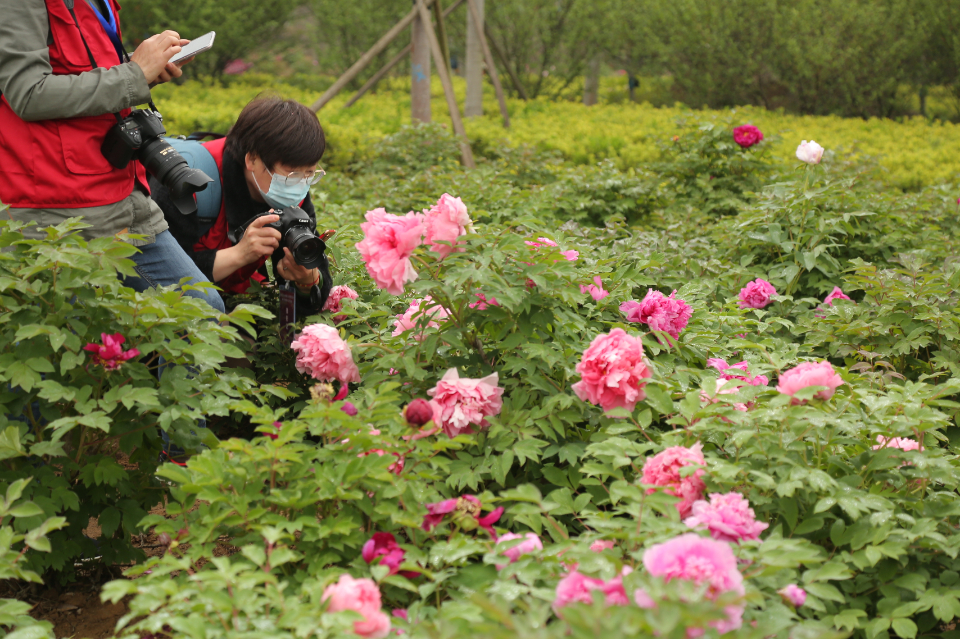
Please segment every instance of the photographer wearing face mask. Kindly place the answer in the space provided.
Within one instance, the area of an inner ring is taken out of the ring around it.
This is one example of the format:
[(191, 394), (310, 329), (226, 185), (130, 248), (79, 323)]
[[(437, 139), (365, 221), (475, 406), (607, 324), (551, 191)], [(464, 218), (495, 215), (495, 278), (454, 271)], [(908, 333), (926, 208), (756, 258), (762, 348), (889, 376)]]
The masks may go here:
[[(125, 284), (143, 292), (149, 287), (176, 284), (186, 276), (196, 283), (208, 281), (177, 245), (159, 208), (150, 199), (146, 171), (137, 159), (117, 169), (100, 150), (108, 133), (131, 114), (131, 107), (149, 102), (151, 86), (181, 76), (181, 69), (168, 61), (188, 42), (171, 30), (145, 40), (129, 58), (125, 55), (119, 21), (120, 7), (115, 0), (0, 0), (0, 200), (11, 207), (4, 213), (15, 220), (36, 223), (22, 233), (31, 238), (45, 237), (40, 228), (56, 225), (72, 217), (81, 217), (92, 226), (81, 233), (87, 239), (126, 233), (146, 236), (130, 242), (141, 248), (133, 258), (139, 277), (125, 278)], [(217, 292), (188, 291), (184, 294), (206, 300), (217, 312), (225, 309)]]
[[(269, 278), (264, 264), (270, 259), (278, 281), (292, 283), (298, 292), (297, 313), (302, 316), (320, 311), (332, 285), (327, 258), (322, 252), (315, 256), (316, 267), (300, 265), (284, 242), (280, 231), (270, 226), (281, 220), (280, 216), (270, 212), (297, 207), (305, 213), (309, 236), (315, 234), (316, 218), (309, 190), (325, 173), (317, 166), (325, 150), (324, 133), (315, 113), (295, 101), (272, 97), (260, 97), (246, 105), (226, 137), (201, 144), (215, 160), (222, 188), (222, 199), (213, 217), (201, 210), (196, 214), (182, 214), (173, 203), (164, 187), (151, 179), (152, 196), (163, 211), (174, 237), (203, 274), (227, 293), (245, 293), (253, 281), (264, 282)], [(211, 226), (203, 221), (213, 218)]]

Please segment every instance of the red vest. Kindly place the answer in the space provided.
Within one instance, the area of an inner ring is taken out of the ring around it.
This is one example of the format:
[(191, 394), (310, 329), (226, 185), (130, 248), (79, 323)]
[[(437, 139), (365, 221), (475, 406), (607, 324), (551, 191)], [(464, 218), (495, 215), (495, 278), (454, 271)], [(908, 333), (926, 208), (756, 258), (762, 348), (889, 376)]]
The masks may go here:
[[(146, 174), (140, 162), (131, 162), (123, 171), (113, 168), (102, 155), (100, 147), (107, 132), (117, 121), (113, 114), (65, 119), (27, 122), (15, 114), (5, 98), (0, 98), (0, 201), (16, 208), (80, 208), (113, 204), (130, 195), (137, 181), (147, 189)], [(49, 57), (53, 75), (76, 75), (92, 69), (88, 55), (75, 23), (63, 0), (45, 0), (52, 34)], [(120, 62), (113, 45), (90, 5), (84, 0), (76, 0), (75, 12), (84, 37), (98, 65), (103, 68), (115, 67)], [(115, 0), (109, 0), (117, 17), (120, 7)], [(129, 109), (120, 114), (126, 117)]]
[[(226, 196), (223, 196), (218, 217), (212, 228), (195, 244), (194, 251), (211, 250), (221, 250), (234, 246), (228, 236), (229, 228), (225, 208)], [(216, 283), (223, 291), (233, 293), (245, 293), (251, 284), (251, 280), (262, 282), (267, 279), (257, 271), (269, 258), (265, 256), (256, 261), (239, 269), (221, 281)], [(216, 162), (222, 182), (223, 170), (223, 155), (226, 138), (220, 138), (203, 144), (213, 157)]]

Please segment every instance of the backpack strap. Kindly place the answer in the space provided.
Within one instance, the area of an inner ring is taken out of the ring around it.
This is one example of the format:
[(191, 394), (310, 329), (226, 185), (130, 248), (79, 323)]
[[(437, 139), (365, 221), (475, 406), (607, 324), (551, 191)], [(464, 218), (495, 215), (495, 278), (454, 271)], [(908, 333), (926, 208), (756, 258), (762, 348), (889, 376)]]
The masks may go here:
[(222, 184), (218, 168), (215, 159), (199, 140), (168, 137), (164, 138), (187, 162), (190, 167), (201, 170), (213, 179), (206, 189), (196, 193), (197, 214), (201, 233), (201, 237), (207, 233), (219, 216), (222, 205)]

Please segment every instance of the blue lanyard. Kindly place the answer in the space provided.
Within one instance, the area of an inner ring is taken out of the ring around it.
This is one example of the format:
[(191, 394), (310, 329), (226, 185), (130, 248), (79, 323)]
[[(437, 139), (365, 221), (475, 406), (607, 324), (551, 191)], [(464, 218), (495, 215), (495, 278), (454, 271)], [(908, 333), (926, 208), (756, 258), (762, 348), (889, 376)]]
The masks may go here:
[(112, 8), (110, 0), (103, 0), (107, 10), (109, 18), (109, 23), (107, 20), (97, 8), (90, 3), (91, 8), (112, 42), (118, 56), (120, 63), (124, 63), (122, 43), (119, 37), (116, 16)]

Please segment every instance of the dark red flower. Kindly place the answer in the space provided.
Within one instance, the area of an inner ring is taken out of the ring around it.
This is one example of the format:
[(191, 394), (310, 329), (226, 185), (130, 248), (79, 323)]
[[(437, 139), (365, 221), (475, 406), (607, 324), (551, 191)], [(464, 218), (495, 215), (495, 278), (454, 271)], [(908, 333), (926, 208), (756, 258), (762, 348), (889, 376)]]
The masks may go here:
[(408, 571), (400, 571), (399, 567), (403, 562), (405, 551), (396, 542), (394, 535), (390, 533), (377, 532), (364, 545), (362, 549), (362, 558), (369, 564), (379, 557), (379, 564), (389, 567), (389, 575), (398, 574), (410, 578), (419, 576), (420, 572)]
[(270, 438), (270, 439), (274, 440), (278, 439), (279, 433), (282, 427), (282, 422), (277, 421), (272, 424), (277, 431), (277, 433), (265, 433), (265, 436)]
[(417, 398), (410, 402), (404, 410), (404, 416), (408, 424), (419, 427), (429, 422), (433, 419), (433, 408), (427, 400), (421, 398)]
[(121, 345), (125, 342), (125, 337), (118, 333), (112, 334), (101, 333), (103, 344), (90, 343), (83, 347), (83, 350), (90, 352), (93, 363), (97, 365), (102, 365), (105, 369), (110, 371), (118, 369), (122, 363), (132, 358), (140, 355), (140, 351), (135, 348), (123, 352)]

